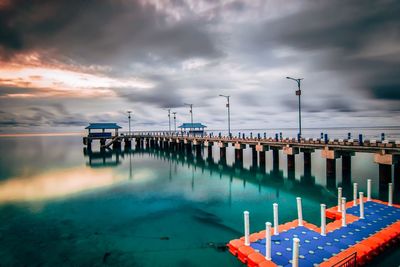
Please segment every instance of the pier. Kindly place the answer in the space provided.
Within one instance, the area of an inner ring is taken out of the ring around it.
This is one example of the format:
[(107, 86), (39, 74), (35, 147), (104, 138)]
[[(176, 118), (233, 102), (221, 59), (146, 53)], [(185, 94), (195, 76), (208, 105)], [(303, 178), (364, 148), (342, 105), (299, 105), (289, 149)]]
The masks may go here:
[[(173, 152), (178, 151), (196, 152), (196, 156), (206, 152), (208, 157), (212, 157), (213, 151), (212, 146), (219, 147), (219, 155), (221, 160), (226, 159), (226, 151), (228, 147), (233, 147), (235, 152), (235, 164), (239, 165), (243, 164), (243, 150), (249, 147), (252, 151), (251, 155), (254, 166), (266, 167), (266, 153), (272, 153), (274, 169), (279, 169), (279, 152), (287, 156), (287, 168), (290, 178), (294, 173), (296, 162), (296, 155), (304, 155), (304, 173), (311, 172), (311, 153), (318, 153), (326, 162), (326, 169), (327, 185), (333, 187), (336, 177), (336, 161), (341, 158), (343, 182), (350, 181), (352, 161), (352, 157), (357, 153), (374, 153), (374, 162), (379, 165), (379, 186), (384, 192), (393, 175), (398, 180), (400, 176), (400, 141), (378, 140), (363, 140), (362, 136), (357, 139), (328, 139), (326, 134), (320, 138), (285, 138), (281, 135), (276, 134), (275, 138), (258, 135), (247, 137), (243, 134), (236, 137), (209, 134), (195, 135), (186, 135), (182, 133), (158, 132), (144, 132), (118, 133), (117, 124), (107, 124), (100, 127), (115, 127), (115, 134), (104, 133), (108, 136), (90, 132), (83, 140), (89, 150), (93, 140), (99, 139), (101, 150), (111, 147), (115, 149), (121, 148), (122, 142), (127, 149), (133, 146), (138, 148), (145, 147), (155, 147)], [(400, 182), (395, 180), (396, 184)]]

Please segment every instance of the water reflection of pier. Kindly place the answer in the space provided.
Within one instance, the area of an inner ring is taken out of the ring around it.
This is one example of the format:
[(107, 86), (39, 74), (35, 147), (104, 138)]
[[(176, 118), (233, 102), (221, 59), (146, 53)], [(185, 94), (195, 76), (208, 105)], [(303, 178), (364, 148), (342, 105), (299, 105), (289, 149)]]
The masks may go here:
[(125, 152), (116, 149), (112, 150), (108, 149), (103, 149), (99, 151), (93, 151), (89, 149), (84, 148), (83, 152), (86, 157), (88, 158), (88, 162), (85, 164), (91, 167), (112, 167), (117, 166), (121, 163), (120, 160), (121, 156), (123, 159)]

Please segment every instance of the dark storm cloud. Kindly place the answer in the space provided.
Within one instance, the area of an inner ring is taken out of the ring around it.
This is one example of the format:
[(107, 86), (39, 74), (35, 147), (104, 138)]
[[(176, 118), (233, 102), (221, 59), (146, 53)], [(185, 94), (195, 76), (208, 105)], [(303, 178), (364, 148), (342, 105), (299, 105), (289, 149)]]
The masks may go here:
[[(28, 107), (20, 112), (0, 111), (0, 125), (3, 127), (20, 127), (57, 126), (83, 126), (87, 124), (88, 118), (83, 114), (75, 113), (71, 113), (67, 112), (65, 108), (60, 104), (45, 106), (40, 107), (36, 106)], [(64, 111), (60, 115), (60, 109)]]
[(119, 96), (127, 101), (139, 104), (147, 104), (158, 107), (165, 108), (173, 108), (183, 106), (183, 96), (180, 91), (182, 86), (179, 81), (172, 80), (166, 76), (156, 75), (147, 75), (146, 78), (154, 82), (156, 85), (152, 88), (148, 88), (144, 90), (139, 88), (119, 88), (113, 89), (116, 93)]
[(377, 98), (383, 99), (387, 99), (400, 100), (400, 83), (396, 83), (398, 84), (388, 84), (376, 85), (371, 88), (371, 90), (374, 96)]
[[(400, 1), (345, 1), (335, 0), (333, 1), (307, 1), (301, 10), (273, 21), (269, 20), (262, 25), (261, 29), (255, 32), (253, 40), (255, 45), (261, 49), (269, 49), (279, 47), (287, 47), (294, 48), (297, 52), (297, 59), (306, 62), (311, 62), (312, 70), (318, 70), (322, 68), (335, 71), (343, 75), (352, 77), (360, 90), (365, 90), (371, 97), (388, 100), (399, 100), (400, 80), (398, 73), (400, 66), (400, 50), (396, 49), (400, 41)], [(323, 56), (319, 57), (311, 53), (320, 51)]]
[[(315, 98), (311, 100), (307, 100), (302, 102), (302, 111), (310, 113), (317, 113), (324, 112), (328, 110), (343, 113), (347, 113), (354, 112), (355, 108), (352, 105), (351, 101), (338, 97), (326, 97), (324, 98)], [(289, 99), (288, 98), (281, 101), (283, 107), (284, 107), (289, 111), (298, 111), (298, 100), (293, 98)]]
[(88, 64), (97, 64), (128, 63), (132, 60), (139, 61), (158, 61), (196, 57), (218, 57), (222, 54), (216, 47), (207, 30), (207, 25), (193, 19), (172, 22), (164, 15), (155, 10), (153, 6), (135, 1), (121, 1), (101, 0), (75, 1), (63, 0), (57, 1), (49, 0), (39, 1), (17, 0), (10, 2), (9, 6), (1, 7), (0, 12), (0, 52), (3, 57), (9, 57), (15, 52), (39, 49), (54, 56)]

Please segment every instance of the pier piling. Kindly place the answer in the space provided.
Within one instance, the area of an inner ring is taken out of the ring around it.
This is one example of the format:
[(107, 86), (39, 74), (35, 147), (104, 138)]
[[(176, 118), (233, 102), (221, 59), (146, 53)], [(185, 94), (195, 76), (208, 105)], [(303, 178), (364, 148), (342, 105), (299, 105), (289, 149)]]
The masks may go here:
[(326, 170), (327, 186), (328, 188), (332, 188), (336, 187), (336, 159), (326, 159)]
[(304, 157), (304, 176), (311, 176), (311, 166), (312, 168), (311, 161), (311, 152), (309, 151), (304, 151), (303, 155)]
[(274, 170), (279, 170), (279, 149), (275, 148), (272, 148), (273, 165), (273, 167)]
[(266, 164), (266, 155), (265, 151), (259, 151), (259, 160), (261, 169), (265, 170)]
[(255, 168), (258, 164), (258, 157), (256, 147), (255, 145), (251, 145), (250, 148), (251, 146), (252, 154), (252, 163)]

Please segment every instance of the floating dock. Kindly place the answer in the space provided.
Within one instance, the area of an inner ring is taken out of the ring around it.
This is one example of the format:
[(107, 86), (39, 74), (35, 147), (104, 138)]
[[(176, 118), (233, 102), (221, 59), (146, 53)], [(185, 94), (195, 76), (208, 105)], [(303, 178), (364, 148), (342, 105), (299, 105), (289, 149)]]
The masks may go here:
[[(279, 226), (276, 231), (270, 223), (266, 223), (266, 230), (249, 235), (249, 212), (244, 212), (245, 236), (239, 239), (231, 240), (228, 244), (229, 251), (248, 267), (287, 266), (298, 266), (302, 267), (315, 266), (325, 267), (330, 266), (352, 266), (363, 265), (384, 250), (400, 240), (400, 205), (391, 204), (393, 199), (389, 196), (389, 202), (384, 202), (370, 198), (370, 192), (366, 200), (360, 192), (360, 198), (349, 202), (342, 198), (341, 204), (326, 210), (325, 205), (321, 203), (321, 228), (306, 222), (302, 219), (301, 204), (301, 198), (297, 199), (299, 219)], [(278, 225), (277, 221), (277, 204), (274, 204), (274, 225)], [(336, 220), (330, 223), (325, 223), (326, 217)]]

